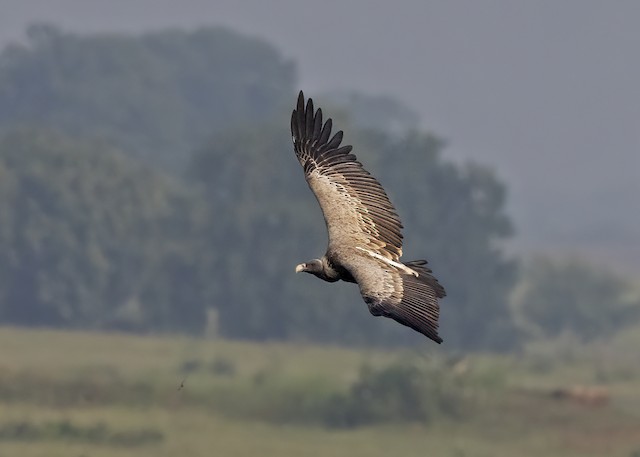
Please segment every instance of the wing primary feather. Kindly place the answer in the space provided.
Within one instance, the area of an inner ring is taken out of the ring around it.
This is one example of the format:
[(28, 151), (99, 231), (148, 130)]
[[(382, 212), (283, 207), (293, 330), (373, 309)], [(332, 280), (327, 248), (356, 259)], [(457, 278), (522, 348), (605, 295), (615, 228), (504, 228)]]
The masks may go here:
[(332, 120), (330, 117), (323, 125), (321, 133), (319, 137), (318, 144), (323, 145), (321, 144), (325, 144), (328, 140), (330, 136), (332, 127)]
[(300, 137), (300, 136), (297, 123), (297, 111), (294, 110), (292, 114), (291, 121), (291, 129), (292, 135), (294, 142), (294, 144), (299, 141)]
[(318, 141), (320, 137), (322, 125), (322, 110), (318, 109), (315, 116), (314, 121), (314, 129), (312, 139), (313, 137), (313, 141)]
[(339, 130), (324, 147), (323, 150), (327, 150), (334, 149), (338, 148), (338, 147), (342, 141), (343, 137), (343, 131)]
[(304, 134), (304, 116), (303, 118), (304, 110), (304, 96), (302, 91), (300, 91), (297, 102), (297, 106), (295, 112), (297, 120), (297, 129), (300, 141)]
[(310, 142), (313, 138), (314, 120), (314, 114), (313, 101), (310, 97), (307, 101), (305, 116), (306, 126), (305, 133), (308, 141)]

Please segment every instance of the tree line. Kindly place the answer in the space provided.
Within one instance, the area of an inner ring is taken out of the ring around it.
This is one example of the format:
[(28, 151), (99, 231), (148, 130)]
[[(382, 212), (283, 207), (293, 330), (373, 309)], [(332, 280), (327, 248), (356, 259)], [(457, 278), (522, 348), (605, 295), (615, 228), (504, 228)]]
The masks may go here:
[[(0, 58), (0, 320), (8, 324), (202, 333), (212, 326), (225, 337), (259, 339), (301, 339), (357, 344), (413, 344), (421, 338), (391, 321), (371, 318), (355, 287), (328, 285), (293, 273), (296, 262), (321, 254), (326, 246), (326, 231), (320, 211), (292, 153), (288, 123), (296, 92), (295, 65), (270, 44), (221, 28), (204, 28), (189, 32), (176, 30), (132, 36), (110, 34), (76, 35), (42, 24), (29, 27), (27, 43), (4, 48)], [(545, 275), (531, 275), (529, 289), (520, 291), (516, 313), (510, 295), (519, 276), (519, 263), (502, 248), (514, 231), (505, 209), (507, 190), (489, 166), (453, 163), (443, 155), (445, 144), (435, 135), (417, 130), (412, 112), (392, 100), (359, 95), (347, 99), (355, 101), (353, 113), (335, 97), (321, 96), (326, 113), (336, 112), (336, 123), (363, 163), (385, 186), (406, 227), (405, 253), (428, 259), (449, 294), (442, 304), (442, 333), (450, 347), (507, 349), (531, 333), (518, 323), (517, 314), (548, 329), (550, 309), (536, 303), (536, 280), (545, 283)], [(599, 320), (602, 316), (587, 312), (585, 319)], [(613, 299), (605, 294), (592, 302)]]

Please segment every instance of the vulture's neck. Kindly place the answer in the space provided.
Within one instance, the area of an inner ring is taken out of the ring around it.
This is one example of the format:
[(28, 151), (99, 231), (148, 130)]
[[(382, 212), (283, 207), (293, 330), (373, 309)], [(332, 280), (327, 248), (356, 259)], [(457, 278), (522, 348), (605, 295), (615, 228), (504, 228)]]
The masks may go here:
[(322, 279), (329, 282), (334, 282), (340, 280), (348, 282), (355, 282), (351, 274), (344, 268), (342, 266), (331, 261), (331, 259), (325, 255), (321, 260), (323, 267), (322, 276), (318, 276)]
[(335, 282), (341, 279), (343, 279), (342, 276), (338, 270), (329, 259), (326, 255), (321, 258), (322, 266), (322, 270), (317, 276), (322, 279), (328, 282)]

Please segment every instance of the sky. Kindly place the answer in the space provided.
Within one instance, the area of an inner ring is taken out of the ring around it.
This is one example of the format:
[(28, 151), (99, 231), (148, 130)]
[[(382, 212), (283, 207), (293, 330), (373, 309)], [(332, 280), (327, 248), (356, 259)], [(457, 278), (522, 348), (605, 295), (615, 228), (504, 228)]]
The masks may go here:
[(509, 187), (509, 212), (515, 217), (521, 249), (573, 249), (604, 261), (640, 268), (640, 1), (556, 0), (519, 1), (515, 0), (348, 1), (240, 0), (125, 0), (0, 0), (0, 45), (20, 39), (27, 24), (36, 21), (52, 22), (74, 32), (114, 31), (138, 32), (169, 27), (192, 28), (201, 25), (224, 25), (271, 42), (298, 65), (300, 87), (307, 94), (353, 88), (370, 94), (394, 96), (421, 115), (422, 126), (447, 140), (446, 155), (457, 160), (473, 160), (494, 167)]

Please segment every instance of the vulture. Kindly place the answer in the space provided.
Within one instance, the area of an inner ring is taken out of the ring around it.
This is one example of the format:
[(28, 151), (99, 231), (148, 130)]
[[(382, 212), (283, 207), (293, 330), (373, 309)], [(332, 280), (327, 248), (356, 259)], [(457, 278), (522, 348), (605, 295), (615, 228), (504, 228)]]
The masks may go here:
[(341, 144), (344, 132), (340, 131), (331, 136), (332, 121), (329, 117), (324, 123), (321, 109), (315, 111), (312, 99), (305, 100), (301, 90), (291, 118), (291, 130), (295, 154), (303, 169), (306, 180), (322, 209), (328, 233), (328, 247), (323, 257), (297, 265), (295, 271), (310, 273), (325, 281), (332, 282), (340, 280), (357, 284), (371, 314), (390, 318), (413, 329), (438, 343), (443, 341), (438, 334), (439, 300), (445, 296), (445, 291), (432, 274), (425, 260), (402, 262), (402, 226), (399, 216), (380, 183), (368, 172), (351, 152), (353, 146)]

